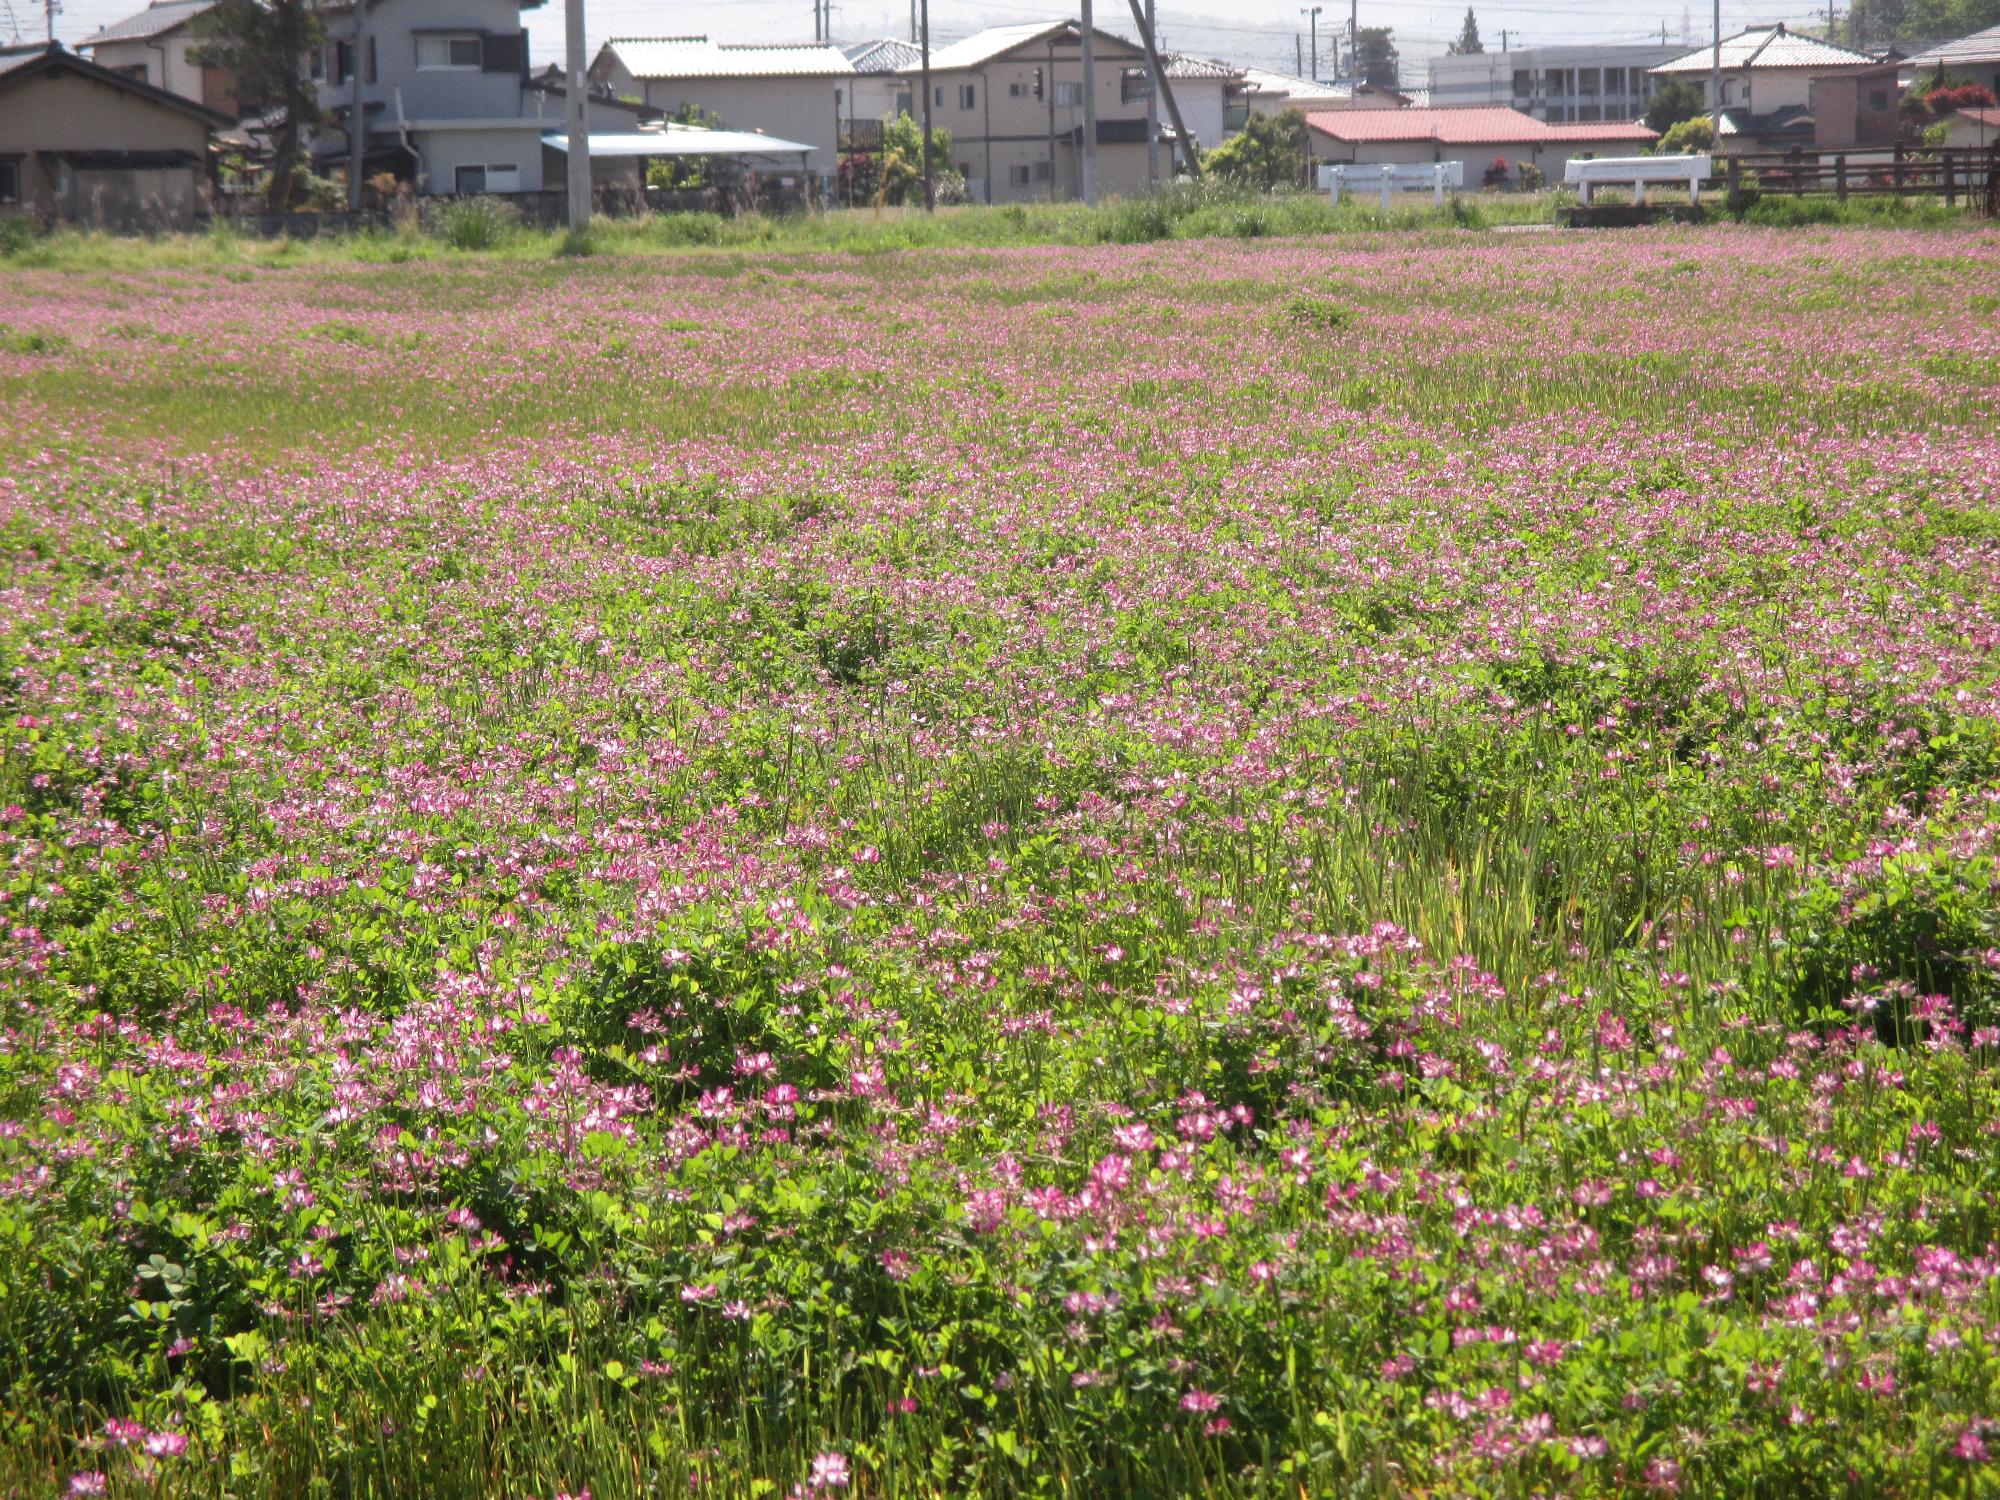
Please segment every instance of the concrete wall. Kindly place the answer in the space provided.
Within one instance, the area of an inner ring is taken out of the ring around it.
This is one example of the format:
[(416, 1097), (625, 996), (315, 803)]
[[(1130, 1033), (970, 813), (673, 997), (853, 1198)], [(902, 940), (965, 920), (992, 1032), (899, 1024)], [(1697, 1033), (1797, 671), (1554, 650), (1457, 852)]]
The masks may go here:
[[(0, 89), (0, 155), (18, 161), (23, 202), (38, 212), (116, 227), (185, 226), (192, 218), (206, 182), (207, 125), (202, 121), (109, 84), (67, 73), (31, 78)], [(78, 169), (59, 161), (52, 153), (82, 151), (188, 152), (198, 164), (183, 167), (128, 169)]]
[[(1223, 142), (1226, 132), (1224, 122), (1227, 87), (1225, 81), (1218, 79), (1169, 79), (1186, 127), (1203, 150), (1212, 150)], [(1159, 103), (1158, 116), (1163, 129), (1172, 129), (1164, 98)]]

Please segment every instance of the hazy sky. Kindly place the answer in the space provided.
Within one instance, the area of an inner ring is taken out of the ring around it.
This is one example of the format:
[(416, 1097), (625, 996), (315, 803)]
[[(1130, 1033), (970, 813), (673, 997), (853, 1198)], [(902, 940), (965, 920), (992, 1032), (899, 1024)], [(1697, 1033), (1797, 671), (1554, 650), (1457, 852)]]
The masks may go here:
[[(1497, 50), (1505, 27), (1514, 45), (1656, 39), (1664, 25), (1670, 40), (1708, 40), (1712, 0), (1628, 0), (1478, 0), (1474, 7), (1486, 46)], [(585, 0), (590, 46), (609, 36), (706, 34), (721, 40), (799, 40), (812, 36), (812, 0)], [(1292, 69), (1296, 38), (1305, 38), (1308, 24), (1296, 0), (1157, 0), (1162, 41), (1172, 47), (1244, 63)], [(1442, 51), (1463, 20), (1464, 0), (1361, 0), (1360, 25), (1392, 25), (1409, 83), (1423, 82), (1423, 59)], [(1075, 16), (1079, 11), (1059, 0), (932, 0), (933, 38), (946, 41), (990, 25)], [(833, 31), (838, 40), (909, 34), (909, 0), (834, 0)], [(58, 38), (71, 41), (144, 6), (145, 0), (64, 0), (56, 25)], [(1825, 11), (1772, 9), (1801, 0), (1723, 0), (1725, 33), (1753, 22), (1822, 20)], [(562, 0), (550, 0), (526, 14), (534, 63), (559, 60), (563, 43)], [(41, 0), (0, 0), (0, 36), (15, 28), (29, 41), (44, 32)], [(1099, 26), (1134, 37), (1128, 0), (1095, 0)], [(1321, 30), (1323, 49), (1332, 30), (1346, 26), (1347, 7), (1336, 0), (1322, 0)]]

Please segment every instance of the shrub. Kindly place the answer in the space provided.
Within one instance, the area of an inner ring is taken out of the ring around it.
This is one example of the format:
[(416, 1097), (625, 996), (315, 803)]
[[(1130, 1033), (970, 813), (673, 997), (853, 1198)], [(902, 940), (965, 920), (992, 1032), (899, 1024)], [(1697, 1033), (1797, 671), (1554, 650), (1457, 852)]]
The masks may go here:
[(495, 248), (518, 221), (518, 214), (510, 204), (491, 196), (455, 200), (444, 205), (438, 217), (439, 234), (451, 248), (468, 251), (481, 251)]
[(0, 215), (0, 258), (11, 257), (23, 253), (33, 245), (37, 236), (35, 226), (26, 217), (17, 215)]

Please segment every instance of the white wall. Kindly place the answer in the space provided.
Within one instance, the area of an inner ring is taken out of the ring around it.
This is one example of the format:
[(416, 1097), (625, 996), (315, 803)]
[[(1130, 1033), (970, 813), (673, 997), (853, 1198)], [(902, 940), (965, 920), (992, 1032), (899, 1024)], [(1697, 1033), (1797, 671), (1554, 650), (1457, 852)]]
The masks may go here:
[(424, 162), (425, 176), (422, 190), (435, 195), (456, 192), (456, 169), (462, 165), (514, 164), (519, 170), (519, 192), (540, 191), (544, 186), (543, 149), (539, 138), (543, 127), (529, 122), (519, 129), (437, 129), (414, 132), (413, 140)]

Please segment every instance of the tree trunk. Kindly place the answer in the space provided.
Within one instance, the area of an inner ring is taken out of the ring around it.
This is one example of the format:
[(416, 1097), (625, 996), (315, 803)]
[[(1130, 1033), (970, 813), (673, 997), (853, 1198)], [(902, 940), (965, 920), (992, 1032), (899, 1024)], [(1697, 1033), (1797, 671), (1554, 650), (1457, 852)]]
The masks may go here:
[(274, 213), (283, 213), (289, 210), (292, 179), (298, 154), (299, 128), (288, 112), (286, 121), (275, 138), (273, 164), (267, 199), (267, 211)]

